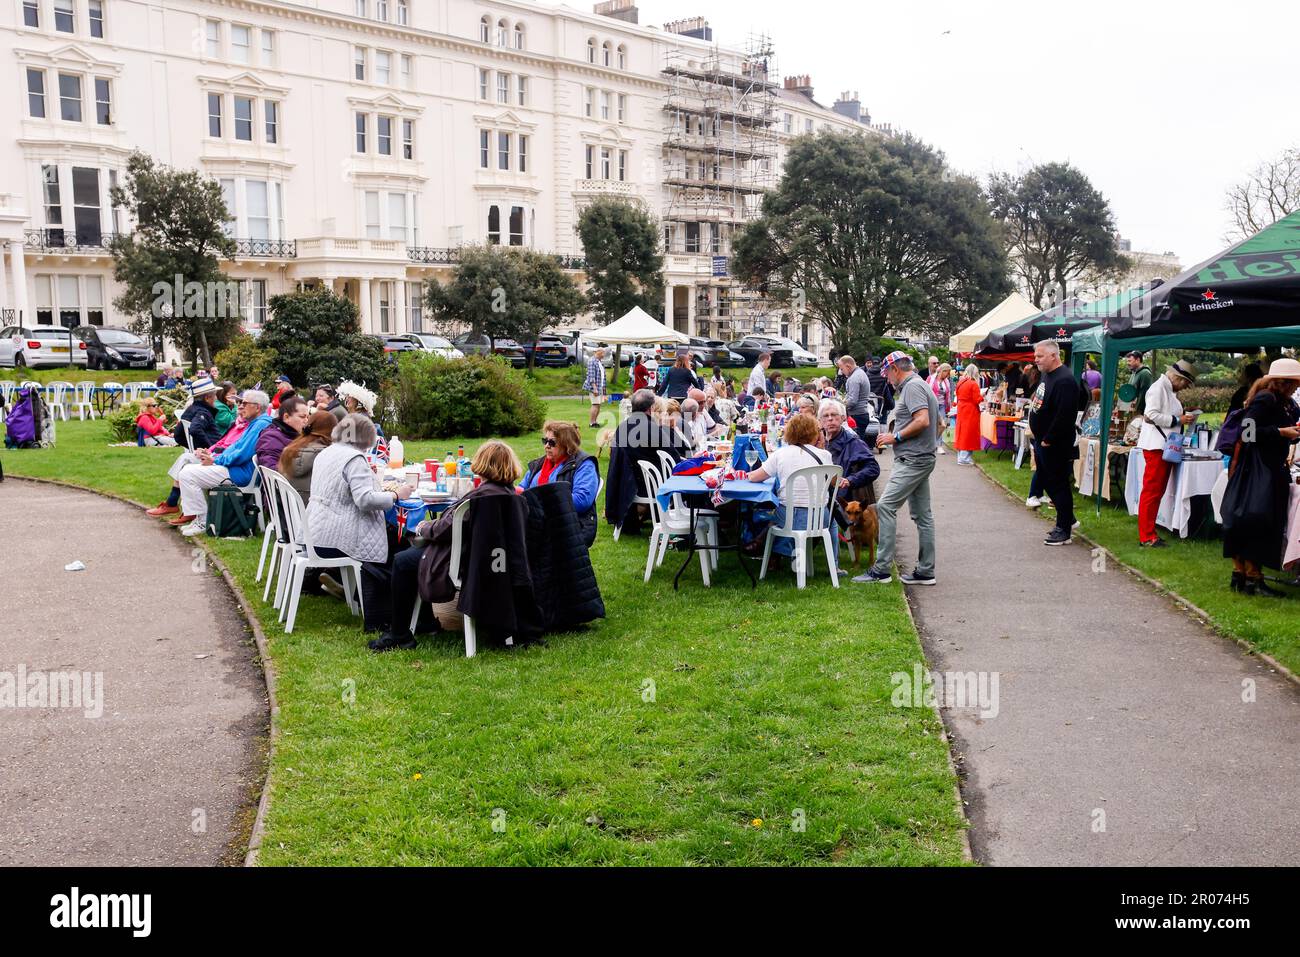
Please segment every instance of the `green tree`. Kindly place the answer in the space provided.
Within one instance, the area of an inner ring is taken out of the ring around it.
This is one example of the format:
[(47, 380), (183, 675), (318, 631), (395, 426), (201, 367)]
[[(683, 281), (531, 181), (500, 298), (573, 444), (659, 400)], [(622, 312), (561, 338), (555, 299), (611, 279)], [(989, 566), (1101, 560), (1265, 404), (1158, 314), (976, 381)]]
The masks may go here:
[(219, 369), (223, 379), (231, 381), (241, 388), (253, 386), (257, 382), (268, 383), (278, 367), (276, 352), (260, 345), (252, 335), (245, 333), (236, 336), (227, 347), (216, 354), (214, 360)]
[(521, 342), (531, 342), (534, 347), (529, 356), (529, 374), (535, 365), (536, 340), (544, 330), (560, 323), (564, 318), (574, 316), (586, 308), (587, 298), (575, 283), (571, 276), (563, 270), (554, 256), (529, 250), (521, 250), (516, 253), (519, 259), (520, 282), (523, 298), (518, 313), (521, 336), (514, 337)]
[(1005, 246), (1013, 273), (1039, 308), (1047, 308), (1051, 300), (1062, 301), (1074, 283), (1086, 275), (1115, 276), (1127, 270), (1129, 262), (1115, 247), (1116, 225), (1108, 202), (1081, 171), (1066, 163), (1049, 163), (1036, 166), (1021, 175), (1005, 173), (991, 175), (988, 189), (993, 216), (1002, 225)]
[(449, 332), (461, 326), (469, 326), (475, 334), (488, 336), (493, 344), (499, 339), (514, 339), (525, 325), (522, 307), (524, 302), (523, 275), (520, 259), (507, 248), (498, 246), (473, 246), (463, 248), (451, 280), (444, 284), (432, 278), (426, 284), (425, 299), (432, 320)]
[(979, 184), (946, 168), (942, 153), (911, 137), (885, 139), (853, 133), (825, 133), (797, 140), (791, 148), (780, 185), (764, 197), (761, 216), (739, 232), (733, 245), (736, 275), (775, 302), (812, 316), (831, 332), (835, 354), (850, 353), (862, 357), (888, 329), (903, 327), (944, 336), (965, 326), (1007, 292), (1006, 260)]
[(663, 307), (663, 259), (660, 249), (660, 228), (657, 219), (640, 206), (620, 199), (603, 197), (592, 202), (580, 215), (577, 229), (583, 248), (590, 287), (588, 297), (592, 307), (604, 323), (615, 321), (637, 305), (651, 315), (659, 315)]
[(198, 361), (211, 366), (212, 354), (234, 336), (239, 327), (238, 287), (223, 274), (219, 258), (232, 256), (235, 243), (223, 233), (229, 214), (218, 183), (194, 170), (179, 170), (155, 163), (151, 157), (139, 152), (130, 155), (123, 184), (110, 190), (112, 204), (124, 207), (135, 225), (133, 233), (115, 236), (107, 245), (114, 259), (114, 278), (125, 287), (113, 303), (118, 310), (135, 317), (131, 325), (142, 334), (168, 337), (187, 350)]
[(392, 373), (393, 367), (385, 358), (382, 345), (377, 338), (361, 333), (356, 304), (324, 287), (271, 297), (268, 305), (271, 313), (258, 340), (258, 348), (274, 353), (276, 371), (286, 375), (300, 388), (350, 379), (376, 391)]

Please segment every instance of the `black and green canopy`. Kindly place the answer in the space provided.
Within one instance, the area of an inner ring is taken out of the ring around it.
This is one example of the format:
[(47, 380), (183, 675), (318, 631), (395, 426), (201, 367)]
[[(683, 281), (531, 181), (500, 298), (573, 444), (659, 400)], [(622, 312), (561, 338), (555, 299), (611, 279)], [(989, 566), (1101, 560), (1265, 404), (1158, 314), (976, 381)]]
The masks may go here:
[(1089, 302), (1084, 302), (1076, 298), (1050, 309), (992, 332), (977, 346), (976, 358), (992, 358), (1004, 355), (1031, 353), (1035, 343), (1042, 341), (1054, 341), (1063, 346), (1069, 346), (1076, 332), (1099, 326), (1105, 317), (1111, 316), (1151, 289), (1149, 284)]

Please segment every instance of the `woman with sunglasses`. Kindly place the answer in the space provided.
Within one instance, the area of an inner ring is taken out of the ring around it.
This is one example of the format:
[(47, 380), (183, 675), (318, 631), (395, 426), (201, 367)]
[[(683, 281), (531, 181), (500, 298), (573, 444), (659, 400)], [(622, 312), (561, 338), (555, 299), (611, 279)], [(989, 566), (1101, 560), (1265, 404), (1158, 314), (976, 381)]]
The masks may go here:
[(144, 446), (164, 446), (173, 447), (177, 445), (176, 441), (171, 435), (165, 421), (166, 415), (161, 409), (156, 399), (146, 398), (141, 401), (141, 410), (135, 421), (136, 427), (141, 433)]
[(549, 421), (544, 425), (543, 436), (544, 456), (530, 462), (520, 488), (526, 489), (555, 482), (564, 482), (571, 485), (574, 505), (588, 549), (594, 543), (596, 532), (596, 500), (600, 480), (596, 458), (581, 450), (581, 433), (573, 423)]

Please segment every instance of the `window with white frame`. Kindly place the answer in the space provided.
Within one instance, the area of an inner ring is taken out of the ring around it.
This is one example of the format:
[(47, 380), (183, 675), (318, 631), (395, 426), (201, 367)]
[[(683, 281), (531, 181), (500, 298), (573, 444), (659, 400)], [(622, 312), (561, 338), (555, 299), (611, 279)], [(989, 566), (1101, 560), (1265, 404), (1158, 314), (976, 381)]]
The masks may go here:
[(503, 19), (498, 21), (497, 28), (497, 45), (503, 47), (509, 47), (509, 28), (506, 20)]
[(588, 144), (585, 148), (585, 178), (589, 180), (594, 179), (594, 152), (595, 148)]
[(381, 115), (377, 117), (377, 128), (376, 133), (378, 155), (392, 156), (392, 135), (393, 117)]
[(88, 19), (90, 36), (94, 38), (104, 38), (104, 8), (102, 0), (88, 0)]
[(612, 96), (610, 92), (606, 91), (602, 91), (600, 95), (600, 118), (603, 120), (609, 120), (611, 117), (611, 104)]
[(223, 231), (228, 238), (236, 238), (238, 225), (236, 212), (237, 208), (235, 193), (236, 181), (232, 178), (221, 178), (219, 182), (222, 194), (222, 198), (228, 214), (223, 224)]
[(584, 109), (584, 115), (589, 118), (594, 117), (595, 90), (592, 88), (586, 88), (585, 92)]
[(376, 4), (376, 18), (381, 21), (387, 22), (389, 18), (388, 0), (375, 0)]
[(384, 280), (377, 283), (377, 294), (380, 332), (387, 333), (392, 332), (392, 290), (393, 282)]
[(260, 32), (261, 46), (261, 65), (266, 66), (273, 66), (275, 61), (275, 31), (263, 28)]
[(402, 54), (400, 58), (400, 69), (401, 85), (405, 88), (412, 88), (413, 59), (412, 56), (407, 54)]
[(355, 0), (355, 10), (356, 16), (364, 18), (368, 16), (368, 0)]
[(500, 130), (497, 135), (497, 146), (498, 158), (497, 169), (504, 171), (509, 171), (511, 167), (511, 154), (512, 134)]
[(279, 124), (279, 103), (272, 100), (264, 100), (264, 141), (269, 144), (278, 144)]
[(517, 98), (518, 106), (527, 106), (528, 77), (521, 75), (517, 78)]
[(36, 323), (50, 325), (58, 324), (70, 329), (80, 325), (104, 326), (105, 318), (103, 276), (94, 275), (71, 274), (36, 274), (34, 278)]
[(627, 177), (628, 151), (624, 150), (618, 150), (618, 181), (626, 181)]
[(626, 122), (627, 106), (627, 98), (626, 94), (620, 93), (617, 97), (617, 120), (620, 124)]
[(367, 238), (380, 238), (381, 234), (380, 213), (380, 193), (376, 191), (366, 191), (364, 197), (365, 223), (365, 234)]
[(94, 81), (96, 116), (96, 125), (112, 125), (111, 83), (107, 78), (95, 77)]
[(414, 121), (410, 119), (402, 119), (402, 144), (403, 158), (409, 160), (414, 159)]
[(222, 121), (223, 117), (223, 103), (224, 97), (218, 93), (207, 93), (208, 113), (208, 133), (209, 137), (221, 139), (223, 135)]
[(497, 72), (497, 103), (509, 104), (510, 100), (511, 74), (503, 72)]
[(227, 236), (263, 242), (275, 242), (285, 239), (285, 214), (281, 181), (239, 176), (219, 180), (223, 197), (229, 216), (223, 228)]
[(58, 73), (60, 104), (60, 118), (65, 121), (72, 122), (82, 122), (82, 89), (81, 76), (74, 74)]
[(74, 0), (53, 0), (54, 19), (55, 31), (69, 33), (75, 33), (75, 24), (76, 14)]
[(600, 178), (606, 180), (611, 179), (611, 150), (607, 147), (600, 147)]
[(362, 81), (366, 80), (366, 69), (367, 51), (365, 47), (359, 46), (353, 46), (354, 79)]
[(479, 99), (485, 101), (489, 98), (490, 71), (486, 69), (479, 69)]
[[(57, 165), (50, 164), (42, 166), (43, 203), (45, 223), (47, 227), (61, 227), (63, 223), (61, 182), (60, 171)], [(63, 240), (63, 229), (49, 229), (52, 243), (61, 244)]]
[(235, 95), (233, 101), (234, 138), (238, 141), (252, 142), (254, 138), (253, 132), (254, 124), (254, 98)]
[(612, 44), (607, 40), (602, 46), (602, 65), (608, 67), (612, 65)]
[(29, 116), (33, 118), (46, 118), (45, 86), (45, 72), (39, 69), (30, 68), (26, 70)]
[(266, 283), (264, 279), (238, 280), (238, 293), (242, 316), (251, 327), (258, 328), (265, 324), (268, 313), (267, 306)]
[(814, 130), (814, 120), (810, 118), (805, 119), (805, 133), (812, 133)]
[(271, 240), (271, 225), (270, 194), (267, 181), (250, 179), (245, 181), (247, 237), (251, 239), (265, 241)]
[(363, 194), (363, 211), (365, 234), (366, 238), (395, 240), (411, 245), (418, 245), (418, 232), (416, 218), (417, 209), (415, 193), (397, 191), (365, 190)]
[(489, 168), (490, 162), (490, 131), (485, 130), (481, 130), (479, 140), (479, 162), (480, 168), (485, 169)]
[(389, 192), (388, 197), (388, 239), (408, 242), (407, 219), (407, 196), (403, 193)]
[(404, 26), (409, 25), (409, 4), (408, 0), (397, 0), (397, 23)]
[(597, 62), (597, 44), (595, 38), (590, 38), (587, 42), (587, 58), (589, 63), (594, 64)]
[(237, 63), (246, 64), (251, 63), (251, 27), (238, 24), (230, 24), (230, 59)]
[(39, 0), (23, 0), (23, 18), (24, 26), (31, 28), (39, 28), (40, 24), (40, 11)]
[(524, 243), (524, 225), (525, 211), (523, 206), (512, 206), (509, 221), (509, 245), (522, 247)]
[(412, 332), (422, 332), (422, 303), (424, 291), (423, 282), (409, 281), (405, 283), (406, 290), (408, 326)]
[(367, 153), (367, 144), (368, 114), (358, 111), (355, 115), (355, 152), (362, 154)]
[(221, 44), (221, 22), (214, 20), (205, 20), (205, 53), (209, 58), (220, 58)]
[(514, 42), (515, 49), (520, 50), (525, 49), (524, 27), (522, 23), (516, 23), (514, 27)]
[(521, 133), (518, 137), (518, 148), (517, 152), (518, 162), (518, 172), (523, 173), (528, 173), (528, 157), (529, 137)]
[(391, 85), (391, 53), (384, 51), (375, 51), (374, 60), (375, 71), (374, 76), (374, 81), (380, 84)]
[(617, 49), (617, 66), (619, 70), (627, 70), (627, 49), (625, 45), (620, 45)]
[(793, 127), (793, 119), (792, 114), (786, 112), (783, 116), (783, 132), (791, 135)]
[(501, 245), (501, 216), (500, 207), (496, 205), (491, 205), (488, 210), (487, 241), (488, 245)]
[(480, 19), (479, 34), (479, 41), (485, 43), (490, 43), (491, 27), (491, 21), (489, 17), (485, 15)]

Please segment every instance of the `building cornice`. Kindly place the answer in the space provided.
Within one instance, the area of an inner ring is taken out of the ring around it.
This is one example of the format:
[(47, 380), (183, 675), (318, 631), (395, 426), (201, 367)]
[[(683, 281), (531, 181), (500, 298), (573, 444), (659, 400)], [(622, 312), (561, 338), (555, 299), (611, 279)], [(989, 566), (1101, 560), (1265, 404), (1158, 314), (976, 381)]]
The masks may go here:
[(110, 61), (97, 58), (88, 53), (79, 44), (72, 43), (47, 51), (19, 48), (14, 50), (15, 58), (24, 65), (35, 65), (56, 68), (75, 68), (82, 71), (119, 76), (124, 64), (120, 61)]

